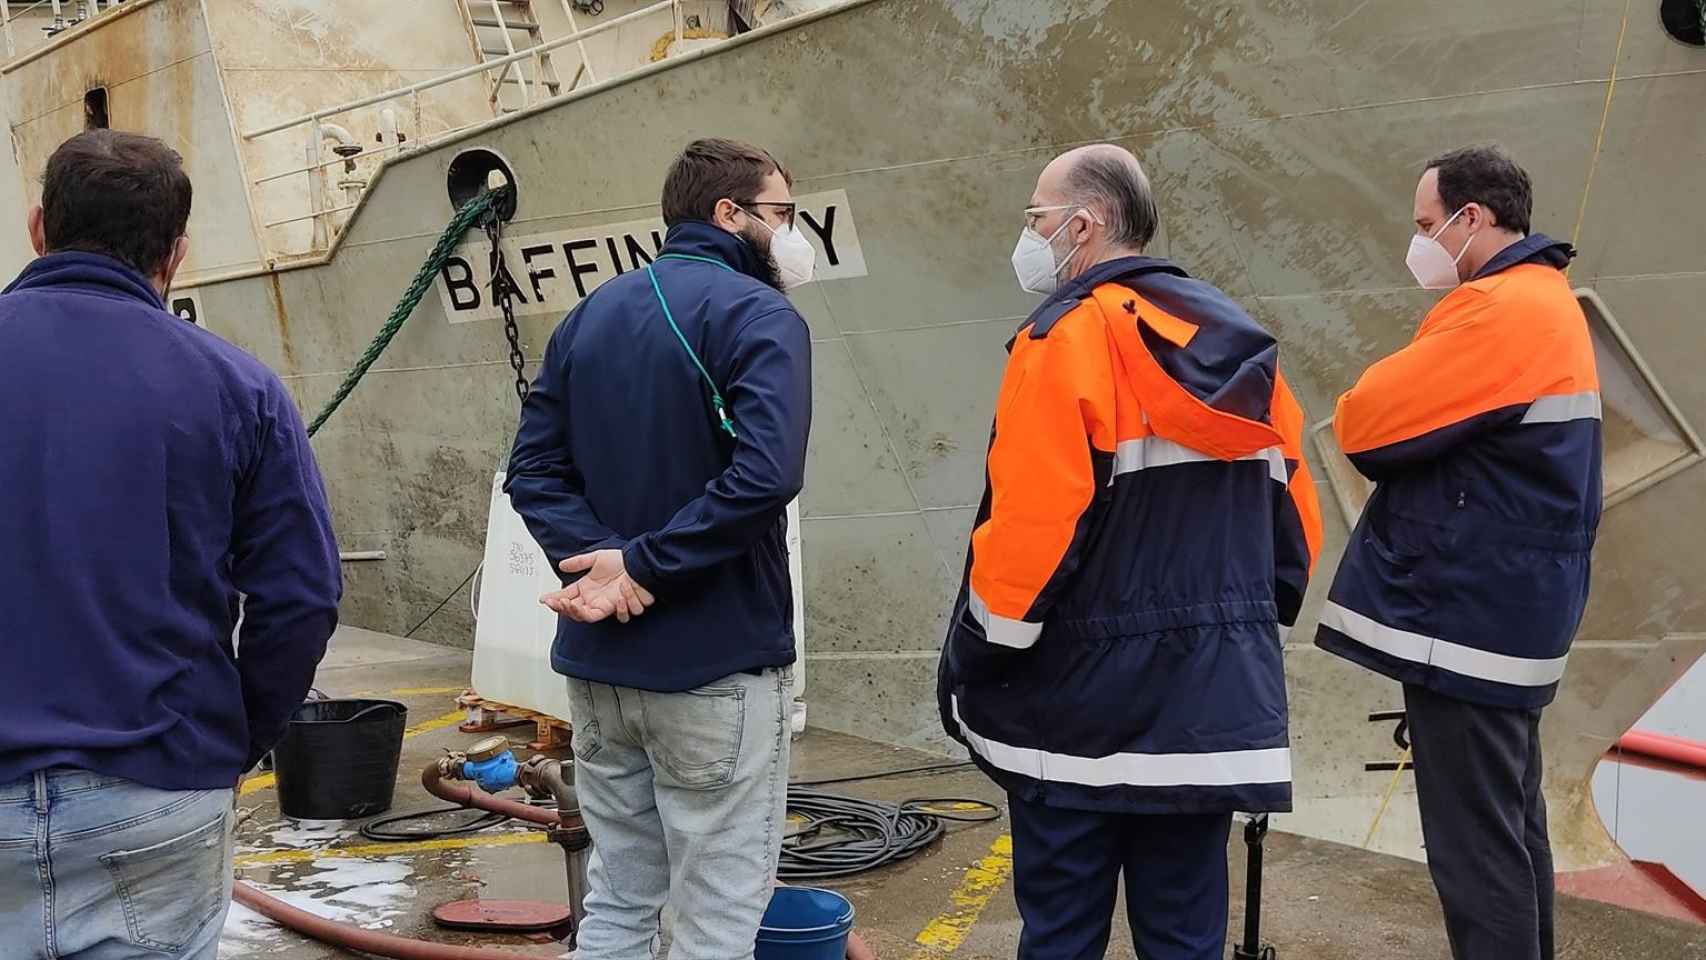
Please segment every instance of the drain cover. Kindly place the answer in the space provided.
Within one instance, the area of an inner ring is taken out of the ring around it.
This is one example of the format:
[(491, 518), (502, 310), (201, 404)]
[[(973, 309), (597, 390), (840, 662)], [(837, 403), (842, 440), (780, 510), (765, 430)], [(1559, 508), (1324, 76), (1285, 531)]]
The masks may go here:
[(567, 905), (546, 902), (511, 900), (462, 900), (442, 904), (431, 912), (438, 925), (453, 929), (476, 930), (501, 930), (523, 932), (534, 932), (550, 930), (567, 924), (571, 918), (571, 910)]

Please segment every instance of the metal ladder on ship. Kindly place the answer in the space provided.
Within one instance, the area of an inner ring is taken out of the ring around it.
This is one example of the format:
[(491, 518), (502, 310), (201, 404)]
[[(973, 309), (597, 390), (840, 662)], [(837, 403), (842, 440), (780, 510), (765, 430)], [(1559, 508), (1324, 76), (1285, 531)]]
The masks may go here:
[[(482, 62), (513, 55), (540, 47), (546, 40), (534, 9), (533, 0), (457, 0)], [(530, 78), (526, 60), (508, 63), (494, 76), (488, 76), (490, 102), (498, 113), (512, 113), (538, 101), (558, 96), (564, 88), (550, 51), (540, 51), (531, 59), (532, 73)], [(587, 61), (584, 44), (579, 44), (582, 63), (568, 86), (572, 90), (583, 74), (591, 78), (590, 65)], [(572, 30), (576, 30), (571, 0), (561, 0)], [(525, 39), (517, 46), (517, 33)]]

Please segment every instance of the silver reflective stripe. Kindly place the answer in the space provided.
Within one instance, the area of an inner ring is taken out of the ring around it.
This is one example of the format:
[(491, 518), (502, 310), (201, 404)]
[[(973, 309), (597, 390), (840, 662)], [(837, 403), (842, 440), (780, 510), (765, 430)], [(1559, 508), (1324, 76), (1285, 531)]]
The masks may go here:
[(1331, 628), (1368, 646), (1400, 659), (1423, 664), (1429, 663), (1429, 654), (1435, 640), (1431, 637), (1386, 626), (1329, 600), (1324, 605), (1319, 619), (1320, 625)]
[(1565, 673), (1567, 656), (1550, 659), (1535, 659), (1509, 656), (1386, 626), (1364, 615), (1330, 601), (1325, 604), (1320, 617), (1320, 623), (1372, 648), (1402, 660), (1434, 666), (1467, 677), (1520, 686), (1543, 686), (1559, 681)]
[(1044, 781), (1098, 787), (1117, 786), (1171, 787), (1176, 786), (1223, 786), (1290, 782), (1291, 764), (1289, 747), (1206, 753), (1180, 753), (1168, 754), (1120, 753), (1097, 757), (1075, 756), (1004, 744), (972, 731), (961, 718), (957, 697), (951, 697), (952, 716), (974, 751), (996, 768)]
[(1577, 393), (1542, 396), (1533, 401), (1523, 419), (1522, 424), (1555, 423), (1586, 419), (1602, 419), (1601, 396), (1596, 390)]
[(1040, 635), (1042, 624), (1010, 619), (992, 614), (987, 605), (977, 594), (975, 590), (969, 590), (969, 608), (974, 617), (984, 629), (987, 640), (992, 643), (1018, 649), (1027, 649), (1034, 645)]
[[(1207, 462), (1224, 462), (1213, 456), (1157, 436), (1121, 442), (1116, 447), (1113, 477), (1142, 470), (1188, 463)], [(1290, 479), (1283, 451), (1278, 447), (1268, 447), (1240, 458), (1240, 460), (1265, 460), (1269, 465), (1270, 477), (1282, 484), (1288, 484)]]

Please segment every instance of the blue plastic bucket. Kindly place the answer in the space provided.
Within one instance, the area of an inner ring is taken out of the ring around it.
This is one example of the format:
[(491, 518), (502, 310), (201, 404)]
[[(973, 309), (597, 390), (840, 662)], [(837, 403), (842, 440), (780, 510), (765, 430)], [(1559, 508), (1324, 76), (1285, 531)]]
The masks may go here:
[(757, 938), (755, 960), (844, 960), (848, 937), (854, 922), (854, 907), (845, 897), (828, 890), (806, 887), (786, 886), (776, 888), (761, 923)]

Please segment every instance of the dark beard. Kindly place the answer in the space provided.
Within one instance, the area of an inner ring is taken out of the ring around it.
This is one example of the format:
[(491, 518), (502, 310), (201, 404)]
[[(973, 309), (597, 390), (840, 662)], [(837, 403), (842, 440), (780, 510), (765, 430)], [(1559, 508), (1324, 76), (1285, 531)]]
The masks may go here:
[(740, 232), (739, 236), (747, 243), (754, 253), (755, 267), (755, 278), (779, 291), (783, 289), (780, 270), (771, 251), (771, 237), (769, 233), (754, 226)]

